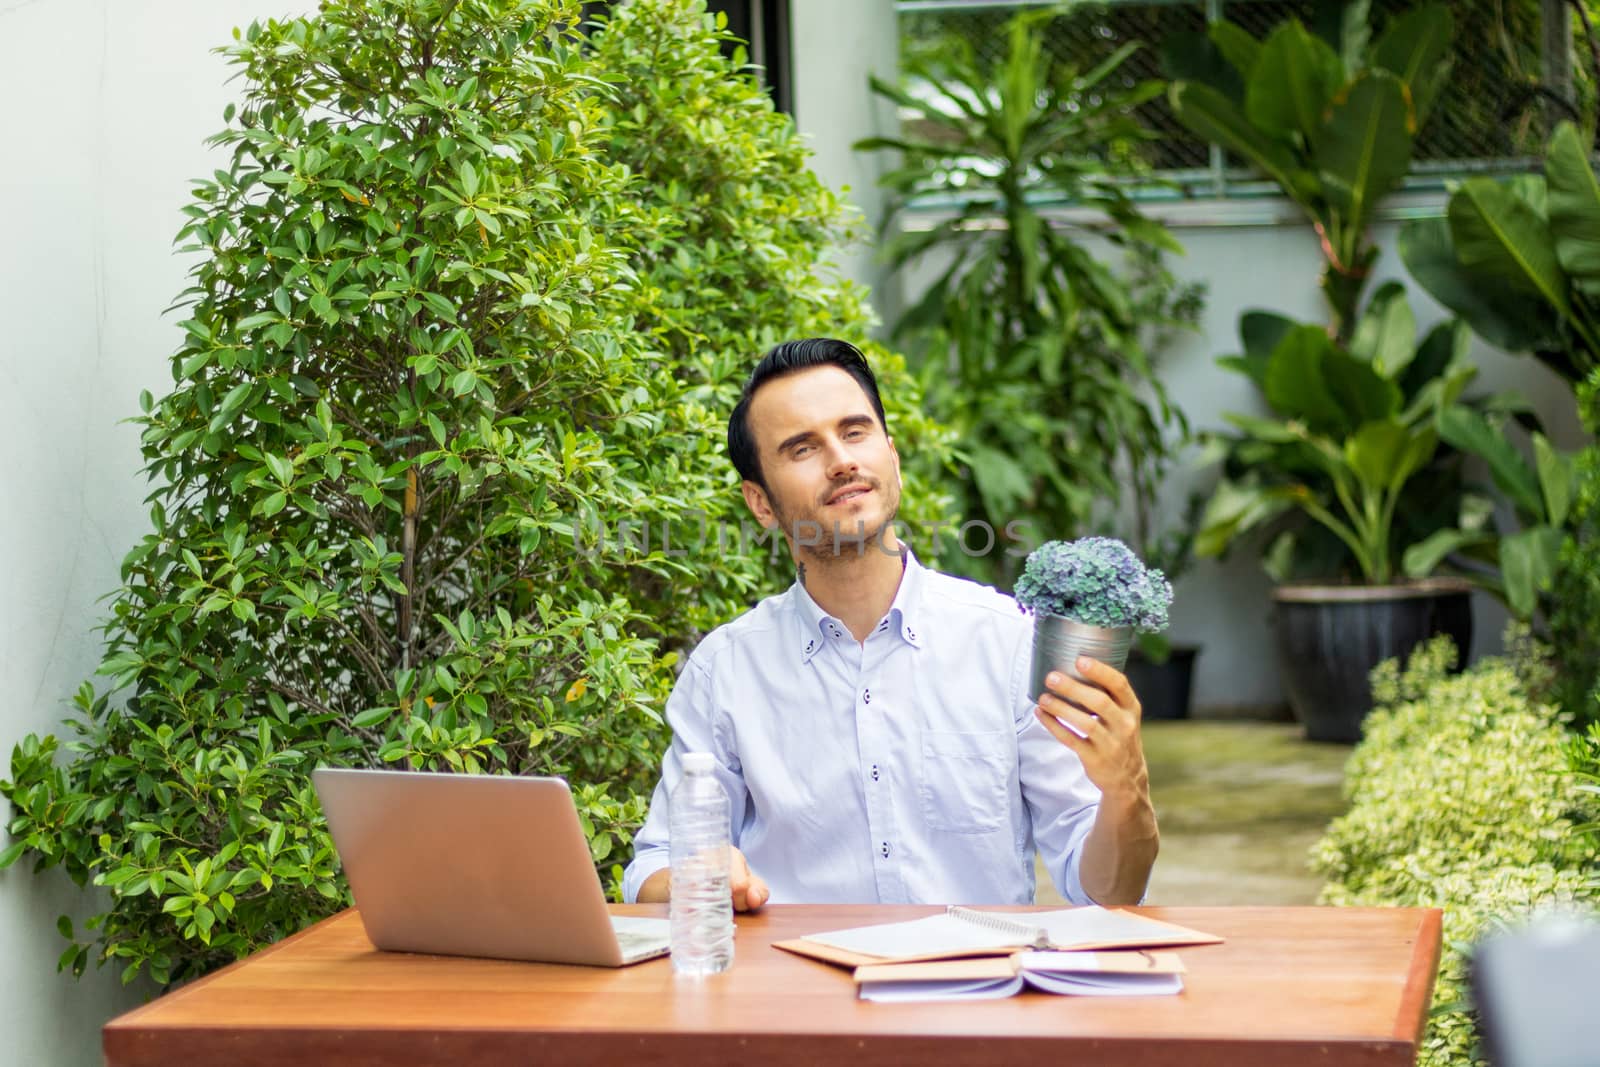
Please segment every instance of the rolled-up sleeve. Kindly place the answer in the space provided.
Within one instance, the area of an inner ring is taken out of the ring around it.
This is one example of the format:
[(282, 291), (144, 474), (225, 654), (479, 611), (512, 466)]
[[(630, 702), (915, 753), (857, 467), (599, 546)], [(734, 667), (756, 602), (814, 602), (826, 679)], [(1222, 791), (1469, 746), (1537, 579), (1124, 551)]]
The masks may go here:
[(662, 774), (652, 794), (648, 816), (634, 840), (634, 857), (623, 873), (623, 900), (636, 903), (640, 889), (648, 877), (670, 866), (669, 829), (669, 796), (682, 777), (682, 757), (689, 752), (709, 752), (716, 758), (716, 776), (730, 798), (730, 824), (736, 847), (747, 794), (738, 760), (731, 755), (719, 724), (710, 676), (704, 665), (691, 656), (676, 682), (666, 705), (666, 718), (674, 736), (662, 763)]
[(1056, 739), (1033, 714), (1034, 702), (1027, 691), (1032, 646), (1031, 627), (1025, 630), (1013, 663), (1011, 694), (1016, 724), (1020, 783), (1029, 815), (1035, 845), (1046, 868), (1063, 897), (1072, 904), (1094, 904), (1082, 887), (1081, 862), (1083, 847), (1097, 816), (1101, 792), (1088, 778), (1076, 753)]

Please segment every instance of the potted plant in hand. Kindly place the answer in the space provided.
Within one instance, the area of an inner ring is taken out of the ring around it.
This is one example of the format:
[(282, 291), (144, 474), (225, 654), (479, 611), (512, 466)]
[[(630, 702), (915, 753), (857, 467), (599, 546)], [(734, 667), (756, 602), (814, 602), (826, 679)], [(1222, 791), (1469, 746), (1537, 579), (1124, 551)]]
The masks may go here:
[(1081, 678), (1076, 668), (1077, 657), (1084, 654), (1120, 670), (1125, 666), (1134, 632), (1158, 632), (1166, 627), (1173, 588), (1160, 571), (1146, 567), (1124, 543), (1113, 538), (1090, 537), (1069, 541), (1049, 541), (1030, 552), (1014, 590), (1020, 608), (1035, 617), (1029, 696), (1035, 699), (1045, 690), (1044, 677), (1053, 669)]

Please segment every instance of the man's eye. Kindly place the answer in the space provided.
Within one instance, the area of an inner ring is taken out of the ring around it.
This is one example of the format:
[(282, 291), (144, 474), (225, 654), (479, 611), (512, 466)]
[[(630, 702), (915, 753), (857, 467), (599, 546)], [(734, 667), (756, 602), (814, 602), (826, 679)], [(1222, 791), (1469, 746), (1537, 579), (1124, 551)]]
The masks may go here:
[(791, 454), (797, 458), (803, 455), (811, 450), (811, 446), (797, 446), (792, 450)]

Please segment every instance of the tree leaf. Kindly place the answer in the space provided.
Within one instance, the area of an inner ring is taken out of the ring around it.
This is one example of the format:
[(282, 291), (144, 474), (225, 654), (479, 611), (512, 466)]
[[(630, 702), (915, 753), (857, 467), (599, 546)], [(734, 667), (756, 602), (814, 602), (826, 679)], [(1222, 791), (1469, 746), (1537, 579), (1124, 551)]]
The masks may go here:
[(1559, 263), (1547, 219), (1510, 187), (1484, 177), (1467, 179), (1449, 202), (1448, 214), (1450, 230), (1458, 261), (1467, 271), (1496, 280), (1518, 291), (1535, 294), (1565, 317), (1571, 315), (1566, 276)]
[(1573, 124), (1563, 122), (1551, 139), (1545, 165), (1548, 193), (1549, 226), (1560, 266), (1576, 285), (1588, 293), (1600, 293), (1600, 188), (1582, 140)]
[(1282, 138), (1297, 136), (1309, 142), (1321, 129), (1328, 106), (1343, 84), (1345, 77), (1343, 66), (1333, 49), (1307, 32), (1298, 20), (1291, 19), (1280, 24), (1260, 48), (1246, 87), (1246, 113), (1252, 124), (1269, 134)]
[(1402, 225), (1397, 245), (1408, 272), (1440, 303), (1467, 322), (1473, 331), (1493, 345), (1516, 353), (1551, 346), (1559, 328), (1554, 309), (1537, 296), (1506, 285), (1491, 272), (1470, 271), (1458, 261), (1449, 220), (1442, 218), (1409, 221)]
[(1527, 463), (1506, 438), (1482, 416), (1468, 408), (1457, 405), (1442, 411), (1437, 421), (1440, 436), (1452, 446), (1482, 458), (1488, 465), (1495, 484), (1509, 496), (1521, 515), (1543, 518), (1545, 512), (1537, 478)]
[(1536, 526), (1501, 539), (1500, 562), (1505, 584), (1508, 605), (1519, 619), (1529, 619), (1537, 607), (1538, 592), (1549, 588), (1557, 567), (1564, 531), (1550, 526)]
[(1315, 162), (1329, 201), (1345, 218), (1342, 226), (1356, 233), (1367, 229), (1378, 201), (1399, 185), (1410, 169), (1412, 145), (1405, 91), (1399, 80), (1387, 72), (1369, 70), (1357, 76), (1333, 101), (1327, 119), (1312, 139)]

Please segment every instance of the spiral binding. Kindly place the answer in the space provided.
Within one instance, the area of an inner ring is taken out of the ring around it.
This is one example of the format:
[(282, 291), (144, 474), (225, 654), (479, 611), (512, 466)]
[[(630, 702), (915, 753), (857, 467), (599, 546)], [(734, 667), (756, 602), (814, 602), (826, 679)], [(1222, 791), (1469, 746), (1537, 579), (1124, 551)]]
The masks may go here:
[(1016, 921), (1000, 914), (950, 904), (947, 908), (947, 914), (965, 921), (974, 923), (999, 932), (1022, 938), (1025, 945), (1037, 950), (1047, 949), (1051, 947), (1048, 931), (1044, 928)]

